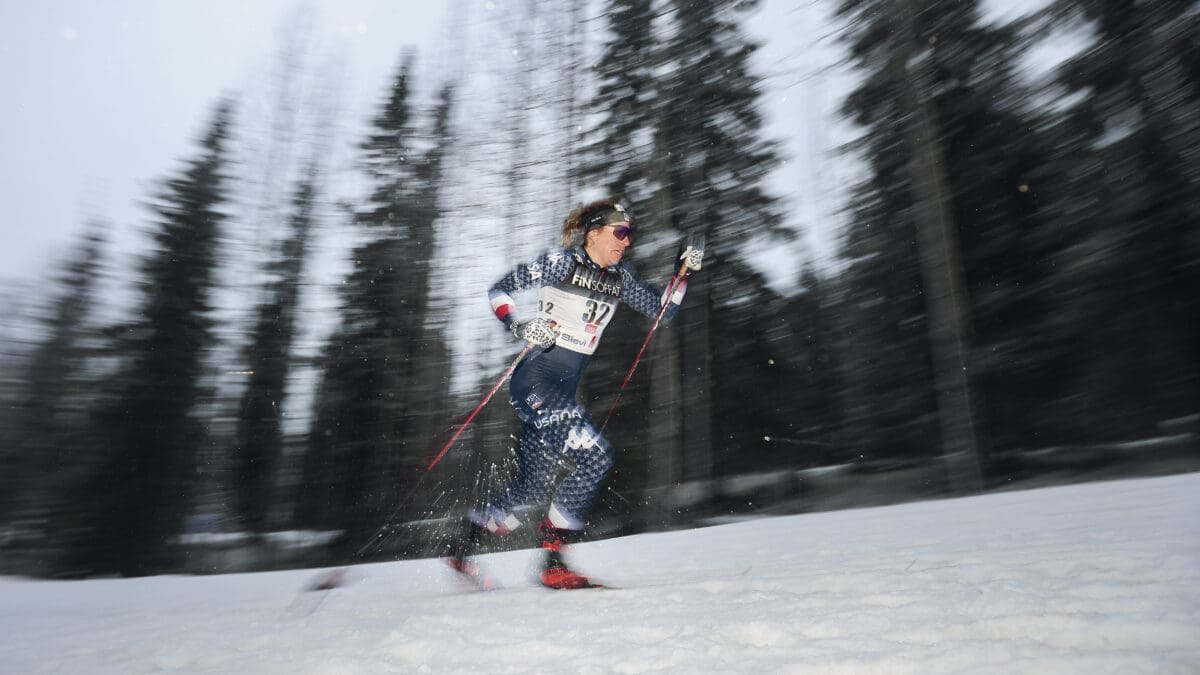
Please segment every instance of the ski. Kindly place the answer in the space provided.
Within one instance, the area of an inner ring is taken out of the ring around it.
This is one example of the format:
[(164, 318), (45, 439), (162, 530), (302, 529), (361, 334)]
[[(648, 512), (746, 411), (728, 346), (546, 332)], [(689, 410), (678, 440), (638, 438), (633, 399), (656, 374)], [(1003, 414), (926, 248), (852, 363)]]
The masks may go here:
[(571, 571), (563, 569), (562, 573), (548, 575), (544, 573), (538, 579), (540, 585), (549, 590), (577, 590), (610, 588), (607, 585), (595, 582), (588, 578)]
[(568, 586), (547, 586), (543, 584), (543, 587), (549, 590), (557, 591), (580, 590), (596, 589), (615, 590), (615, 587), (605, 584), (588, 581), (585, 583), (580, 585)]
[(445, 561), (449, 568), (454, 571), (457, 579), (470, 590), (481, 591), (492, 591), (497, 590), (501, 587), (493, 575), (480, 565), (472, 561), (446, 557)]

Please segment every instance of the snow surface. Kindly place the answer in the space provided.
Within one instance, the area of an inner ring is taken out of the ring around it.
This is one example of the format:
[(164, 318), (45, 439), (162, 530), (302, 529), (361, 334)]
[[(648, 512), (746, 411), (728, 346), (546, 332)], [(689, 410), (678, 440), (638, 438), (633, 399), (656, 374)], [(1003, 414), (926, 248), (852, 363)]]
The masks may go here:
[(285, 673), (338, 674), (427, 672), (578, 673), (1200, 673), (1200, 473), (1170, 477), (1090, 484), (894, 506), (766, 519), (696, 530), (634, 536), (581, 545), (574, 550), (577, 565), (619, 588), (556, 593), (531, 586), (532, 550), (483, 557), (507, 587), (491, 593), (462, 592), (436, 560), (358, 566), (349, 571), (355, 582), (328, 592), (300, 592), (317, 574), (312, 570), (240, 575), (56, 582), (0, 578), (0, 673)]

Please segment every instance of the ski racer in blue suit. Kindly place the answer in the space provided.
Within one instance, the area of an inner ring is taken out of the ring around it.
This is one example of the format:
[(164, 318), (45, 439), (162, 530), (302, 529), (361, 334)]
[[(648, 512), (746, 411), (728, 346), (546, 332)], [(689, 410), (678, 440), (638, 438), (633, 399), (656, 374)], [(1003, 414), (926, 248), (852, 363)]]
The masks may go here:
[[(669, 320), (677, 312), (687, 289), (686, 275), (664, 291), (645, 282), (623, 258), (635, 235), (634, 221), (615, 199), (604, 199), (574, 209), (563, 224), (563, 247), (551, 249), (503, 276), (488, 291), (494, 314), (518, 337), (534, 345), (532, 352), (514, 370), (509, 388), (510, 402), (525, 425), (518, 440), (516, 472), (508, 484), (490, 489), (483, 506), (468, 513), (463, 532), (454, 543), (447, 562), (457, 571), (474, 576), (479, 571), (470, 558), (484, 536), (503, 535), (521, 525), (513, 510), (517, 507), (550, 502), (546, 518), (539, 526), (547, 554), (540, 581), (550, 588), (578, 588), (592, 585), (588, 579), (570, 568), (563, 557), (565, 547), (581, 538), (589, 509), (613, 461), (613, 449), (575, 396), (580, 379), (620, 302), (648, 317)], [(538, 288), (538, 317), (528, 321), (517, 321), (513, 293)], [(680, 258), (690, 270), (699, 270), (703, 255), (703, 237), (692, 235), (681, 249)], [(555, 486), (554, 481), (565, 467), (567, 475)], [(572, 248), (571, 243), (581, 234), (583, 243)]]

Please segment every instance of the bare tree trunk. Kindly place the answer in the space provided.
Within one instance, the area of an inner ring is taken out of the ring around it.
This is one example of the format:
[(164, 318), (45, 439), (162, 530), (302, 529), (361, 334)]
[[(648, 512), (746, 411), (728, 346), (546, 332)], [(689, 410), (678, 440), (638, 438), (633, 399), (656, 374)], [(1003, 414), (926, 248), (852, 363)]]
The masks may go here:
[(680, 408), (675, 404), (680, 399), (679, 354), (676, 330), (672, 325), (659, 328), (662, 333), (651, 346), (648, 419), (649, 423), (649, 449), (645, 521), (649, 523), (659, 521), (664, 527), (672, 524), (667, 516), (673, 515), (671, 498), (674, 488), (682, 479), (681, 422)]
[[(651, 444), (647, 478), (646, 515), (647, 520), (661, 519), (663, 527), (671, 525), (668, 519), (673, 513), (672, 495), (683, 476), (683, 442), (681, 431), (683, 422), (678, 405), (681, 395), (679, 340), (676, 326), (669, 325), (662, 328), (663, 333), (652, 347), (651, 378), (649, 397), (649, 436)], [(658, 227), (665, 230), (671, 227), (669, 215), (672, 211), (672, 199), (669, 187), (669, 169), (668, 144), (664, 122), (659, 121), (655, 137), (655, 176), (659, 186), (651, 198), (652, 218), (659, 220)]]
[(926, 96), (932, 87), (928, 70), (930, 56), (918, 51), (913, 4), (911, 0), (897, 0), (895, 6), (898, 23), (894, 68), (903, 93), (907, 124), (904, 136), (908, 150), (913, 202), (928, 320), (943, 453), (951, 489), (959, 494), (982, 490), (982, 478), (973, 419), (967, 346), (969, 302), (966, 292), (960, 249), (952, 206), (953, 201), (933, 105)]
[(715, 456), (712, 439), (712, 404), (711, 393), (712, 359), (709, 324), (711, 304), (709, 285), (704, 277), (691, 280), (687, 307), (679, 316), (682, 359), (679, 371), (681, 379), (681, 395), (675, 404), (682, 414), (682, 451), (684, 459), (683, 479), (689, 481), (708, 481), (714, 477)]

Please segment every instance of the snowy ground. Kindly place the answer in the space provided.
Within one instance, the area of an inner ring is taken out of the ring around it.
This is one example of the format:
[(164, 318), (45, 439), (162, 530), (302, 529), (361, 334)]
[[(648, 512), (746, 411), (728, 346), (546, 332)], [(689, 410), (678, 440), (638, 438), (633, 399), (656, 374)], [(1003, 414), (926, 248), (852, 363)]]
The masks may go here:
[(298, 593), (315, 572), (59, 582), (0, 579), (0, 673), (298, 673), (331, 674), (435, 672), (524, 673), (1085, 673), (1200, 673), (1200, 473), (762, 520), (697, 530), (630, 537), (579, 546), (575, 554), (580, 567), (620, 588), (555, 593), (529, 586), (530, 550), (485, 557), (507, 587), (491, 593), (460, 592), (435, 560), (354, 567), (355, 584), (323, 593)]

